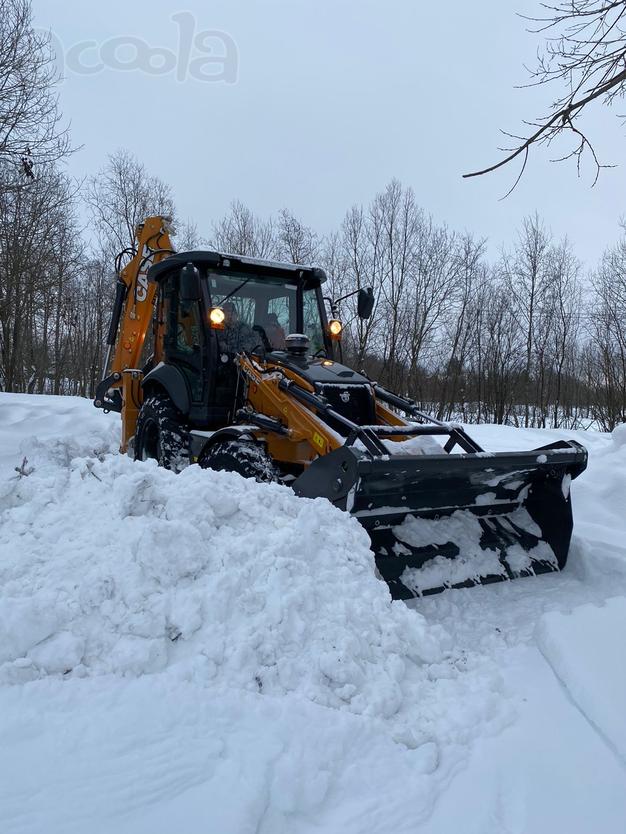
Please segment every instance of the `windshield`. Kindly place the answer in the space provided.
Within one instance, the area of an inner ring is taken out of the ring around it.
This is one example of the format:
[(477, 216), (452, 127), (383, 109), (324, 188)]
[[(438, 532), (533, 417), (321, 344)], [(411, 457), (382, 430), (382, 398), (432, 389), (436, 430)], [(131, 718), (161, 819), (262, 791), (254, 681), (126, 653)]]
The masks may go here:
[[(240, 350), (252, 351), (257, 347), (262, 346), (269, 350), (284, 350), (287, 334), (303, 331), (310, 338), (310, 352), (314, 353), (325, 347), (316, 291), (310, 288), (303, 292), (303, 317), (300, 326), (298, 314), (298, 285), (255, 275), (208, 273), (208, 283), (212, 306), (222, 306), (226, 314), (226, 328), (222, 338), (229, 352)], [(237, 343), (231, 345), (234, 339)]]

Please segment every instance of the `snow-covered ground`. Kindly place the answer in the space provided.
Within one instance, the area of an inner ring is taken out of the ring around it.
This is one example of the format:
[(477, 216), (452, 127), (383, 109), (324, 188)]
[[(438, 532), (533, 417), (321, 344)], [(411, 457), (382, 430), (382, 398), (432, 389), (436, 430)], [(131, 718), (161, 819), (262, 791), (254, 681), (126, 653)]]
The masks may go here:
[(626, 811), (626, 425), (610, 435), (481, 426), (468, 429), (487, 450), (529, 449), (559, 437), (575, 437), (590, 449), (589, 469), (572, 485), (575, 531), (568, 569), (561, 574), (442, 594), (410, 603), (390, 603), (386, 587), (375, 578), (367, 537), (357, 523), (322, 500), (297, 499), (290, 491), (192, 467), (177, 475), (117, 455), (118, 418), (76, 398), (0, 395), (0, 832), (71, 832), (269, 834), (321, 832), (457, 832), (529, 834), (625, 831)]

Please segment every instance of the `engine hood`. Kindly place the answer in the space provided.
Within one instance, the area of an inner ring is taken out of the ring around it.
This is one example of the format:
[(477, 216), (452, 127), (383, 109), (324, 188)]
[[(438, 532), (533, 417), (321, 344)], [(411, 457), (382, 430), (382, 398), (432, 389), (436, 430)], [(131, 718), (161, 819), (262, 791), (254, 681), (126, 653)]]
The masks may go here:
[(340, 386), (357, 385), (371, 385), (370, 381), (366, 377), (344, 365), (328, 359), (304, 357), (295, 357), (287, 352), (279, 351), (274, 351), (266, 355), (266, 361), (282, 366), (297, 374), (317, 388), (330, 385)]

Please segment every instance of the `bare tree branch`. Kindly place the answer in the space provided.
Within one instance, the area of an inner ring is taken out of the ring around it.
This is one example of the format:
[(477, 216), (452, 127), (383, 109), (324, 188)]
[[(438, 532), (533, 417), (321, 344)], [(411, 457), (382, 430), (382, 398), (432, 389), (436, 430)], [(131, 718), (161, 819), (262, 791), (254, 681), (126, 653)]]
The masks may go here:
[(540, 25), (532, 31), (542, 33), (548, 32), (543, 53), (539, 54), (537, 69), (531, 72), (531, 86), (559, 83), (566, 86), (566, 91), (557, 98), (548, 114), (532, 122), (525, 122), (536, 128), (526, 137), (511, 135), (520, 141), (504, 158), (489, 166), (463, 175), (467, 178), (485, 175), (504, 167), (521, 155), (525, 158), (521, 172), (509, 193), (516, 187), (525, 169), (530, 149), (535, 145), (550, 144), (561, 136), (569, 135), (575, 138), (575, 148), (550, 161), (562, 161), (575, 158), (578, 172), (584, 152), (589, 151), (595, 168), (594, 185), (602, 168), (613, 166), (602, 165), (587, 134), (574, 122), (593, 101), (600, 100), (609, 106), (626, 91), (626, 0), (607, 2), (600, 0), (563, 0), (555, 5), (541, 4), (546, 13), (544, 18), (524, 18)]

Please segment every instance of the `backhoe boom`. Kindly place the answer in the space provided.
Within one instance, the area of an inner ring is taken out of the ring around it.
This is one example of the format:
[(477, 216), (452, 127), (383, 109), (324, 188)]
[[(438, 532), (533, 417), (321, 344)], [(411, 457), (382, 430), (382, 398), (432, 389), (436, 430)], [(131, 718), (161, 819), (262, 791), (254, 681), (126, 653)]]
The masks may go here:
[[(139, 367), (148, 329), (152, 320), (157, 285), (148, 281), (148, 269), (174, 252), (170, 238), (171, 226), (170, 218), (159, 216), (149, 218), (136, 228), (136, 247), (134, 255), (118, 275), (115, 301), (107, 338), (107, 349), (102, 378), (96, 392), (95, 405), (109, 411), (122, 412), (122, 451), (126, 451), (128, 441), (134, 432), (136, 417), (140, 404), (137, 397), (138, 375), (131, 374)], [(160, 351), (158, 338), (155, 342), (155, 359)], [(129, 389), (123, 392), (124, 385)]]

